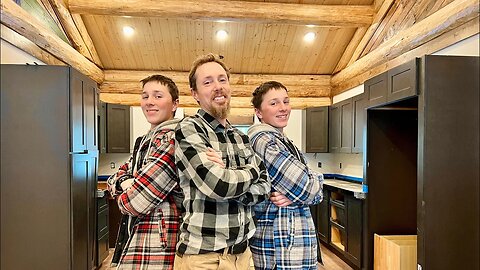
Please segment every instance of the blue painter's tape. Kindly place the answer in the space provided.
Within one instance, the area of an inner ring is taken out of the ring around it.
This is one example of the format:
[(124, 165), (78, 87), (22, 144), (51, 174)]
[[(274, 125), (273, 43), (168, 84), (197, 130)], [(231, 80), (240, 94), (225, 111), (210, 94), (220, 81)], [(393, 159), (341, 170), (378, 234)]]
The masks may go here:
[(99, 175), (98, 177), (98, 181), (107, 181), (110, 176), (111, 175)]
[(335, 179), (348, 181), (355, 182), (363, 182), (363, 178), (359, 177), (347, 176), (348, 175), (334, 174), (323, 174), (325, 180), (326, 179)]
[(368, 193), (368, 185), (364, 184), (362, 184), (362, 189), (363, 193)]

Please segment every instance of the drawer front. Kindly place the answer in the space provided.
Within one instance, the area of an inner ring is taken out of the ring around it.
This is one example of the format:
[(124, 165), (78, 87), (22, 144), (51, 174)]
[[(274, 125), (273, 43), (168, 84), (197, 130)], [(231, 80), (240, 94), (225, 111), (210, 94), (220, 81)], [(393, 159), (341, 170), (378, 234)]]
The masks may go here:
[(97, 222), (97, 230), (98, 236), (102, 236), (108, 233), (108, 208), (104, 208), (103, 210), (98, 213)]
[(109, 253), (109, 235), (108, 233), (97, 240), (97, 257), (99, 267), (103, 261), (108, 257)]

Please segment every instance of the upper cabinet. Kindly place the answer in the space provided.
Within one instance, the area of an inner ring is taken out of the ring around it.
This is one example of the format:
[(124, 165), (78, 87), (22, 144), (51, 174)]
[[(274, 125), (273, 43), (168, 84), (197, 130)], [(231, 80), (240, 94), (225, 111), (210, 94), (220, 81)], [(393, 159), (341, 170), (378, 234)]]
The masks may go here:
[(329, 106), (325, 106), (321, 107), (306, 108), (306, 153), (313, 153), (328, 152), (329, 135), (328, 131), (329, 127)]
[(366, 110), (368, 102), (364, 93), (353, 97), (352, 98), (352, 115), (353, 119), (352, 136), (352, 153), (359, 153), (363, 152), (363, 147), (364, 135), (366, 131)]
[(99, 122), (100, 126), (99, 141), (100, 141), (99, 148), (101, 153), (130, 153), (130, 107), (131, 106), (105, 103), (101, 102), (99, 106)]
[(413, 60), (374, 77), (366, 81), (364, 85), (365, 89), (365, 94), (367, 95), (368, 107), (374, 107), (383, 104), (396, 101), (417, 95), (417, 71), (418, 59)]
[(70, 114), (71, 122), (71, 151), (75, 153), (79, 153), (97, 149), (97, 128), (98, 128), (96, 119), (97, 111), (97, 84), (84, 75), (73, 69), (69, 69), (70, 73), (70, 102), (71, 110)]
[(335, 152), (350, 153), (352, 146), (352, 103), (350, 98), (341, 102), (335, 104), (330, 107), (330, 130), (329, 128), (330, 136), (330, 143), (329, 148), (330, 152)]
[(365, 109), (367, 106), (367, 101), (364, 94), (361, 94), (335, 104), (330, 107), (330, 124), (329, 128), (330, 134), (330, 152), (351, 153), (361, 153), (363, 150), (363, 137), (365, 126)]

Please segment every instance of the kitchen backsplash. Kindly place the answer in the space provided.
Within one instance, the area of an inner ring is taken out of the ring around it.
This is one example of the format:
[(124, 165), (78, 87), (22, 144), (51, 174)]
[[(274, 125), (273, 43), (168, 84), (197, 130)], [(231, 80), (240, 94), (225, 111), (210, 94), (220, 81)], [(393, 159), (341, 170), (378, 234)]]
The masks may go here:
[[(334, 174), (338, 174), (350, 176), (363, 178), (363, 154), (328, 153), (306, 153), (307, 161), (310, 168), (316, 171), (323, 173)], [(318, 167), (318, 162), (321, 162), (321, 168)]]
[[(100, 154), (99, 159), (99, 164), (98, 175), (110, 175), (117, 172), (119, 167), (120, 166), (127, 162), (131, 154), (129, 153), (107, 153), (103, 154)], [(111, 168), (111, 163), (113, 163), (114, 167), (115, 168)]]

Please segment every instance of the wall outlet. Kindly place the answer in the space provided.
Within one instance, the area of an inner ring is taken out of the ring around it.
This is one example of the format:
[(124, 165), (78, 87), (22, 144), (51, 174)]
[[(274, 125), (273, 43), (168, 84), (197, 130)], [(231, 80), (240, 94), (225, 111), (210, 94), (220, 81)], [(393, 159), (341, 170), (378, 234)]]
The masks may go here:
[(322, 162), (317, 162), (317, 167), (320, 168), (322, 167)]
[(342, 163), (340, 161), (339, 165), (339, 168), (342, 169)]
[(110, 162), (110, 167), (111, 169), (115, 169), (116, 165), (115, 162)]

